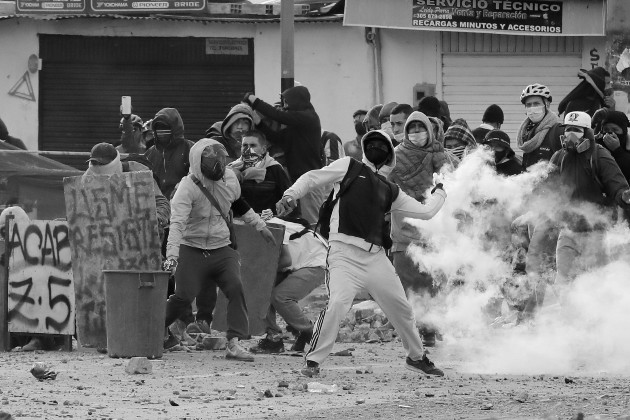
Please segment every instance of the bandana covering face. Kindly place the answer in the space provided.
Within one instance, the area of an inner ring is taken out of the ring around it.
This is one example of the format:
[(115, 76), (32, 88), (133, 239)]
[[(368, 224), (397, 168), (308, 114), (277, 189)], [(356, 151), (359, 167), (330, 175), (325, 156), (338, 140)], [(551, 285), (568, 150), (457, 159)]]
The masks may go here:
[(450, 150), (457, 158), (461, 160), (463, 157), (466, 147), (464, 146), (456, 146), (458, 147), (448, 149), (446, 150)]
[(123, 172), (122, 164), (120, 158), (120, 154), (118, 153), (115, 159), (109, 163), (104, 165), (95, 165), (91, 160), (89, 163), (89, 167), (85, 174), (96, 175), (107, 175), (122, 174)]
[(263, 160), (266, 154), (260, 155), (248, 148), (242, 155), (243, 166), (243, 170), (253, 167)]

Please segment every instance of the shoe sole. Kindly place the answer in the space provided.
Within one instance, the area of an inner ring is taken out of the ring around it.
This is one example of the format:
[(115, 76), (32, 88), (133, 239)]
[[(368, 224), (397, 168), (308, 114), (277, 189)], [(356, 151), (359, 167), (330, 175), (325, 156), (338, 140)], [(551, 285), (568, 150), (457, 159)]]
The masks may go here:
[(254, 358), (253, 357), (249, 358), (243, 358), (226, 354), (225, 358), (231, 360), (240, 361), (253, 362), (254, 360)]
[(405, 368), (409, 370), (413, 371), (417, 373), (421, 373), (426, 375), (437, 376), (444, 376), (444, 374), (440, 375), (435, 373), (428, 373), (420, 369), (408, 364), (405, 364)]

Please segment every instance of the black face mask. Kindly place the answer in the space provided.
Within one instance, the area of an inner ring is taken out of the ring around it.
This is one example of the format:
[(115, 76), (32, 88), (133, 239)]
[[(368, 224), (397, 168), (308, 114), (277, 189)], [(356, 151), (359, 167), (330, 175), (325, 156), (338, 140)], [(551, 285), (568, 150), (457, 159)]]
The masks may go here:
[(214, 157), (202, 157), (200, 166), (201, 172), (205, 177), (211, 180), (215, 181), (219, 181), (224, 176), (225, 170), (225, 159)]
[(389, 152), (383, 150), (379, 148), (370, 148), (365, 151), (366, 158), (378, 168), (384, 164), (389, 156)]
[(355, 122), (354, 127), (357, 134), (357, 135), (362, 136), (366, 134), (367, 130), (363, 123), (361, 122)]
[(494, 152), (495, 164), (497, 164), (501, 162), (506, 156), (507, 158), (508, 150), (504, 150), (502, 151), (496, 151)]

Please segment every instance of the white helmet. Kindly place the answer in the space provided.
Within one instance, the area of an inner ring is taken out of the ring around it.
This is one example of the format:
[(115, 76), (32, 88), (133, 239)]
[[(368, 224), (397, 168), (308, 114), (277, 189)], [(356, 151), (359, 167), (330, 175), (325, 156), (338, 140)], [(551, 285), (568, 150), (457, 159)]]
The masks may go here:
[(535, 83), (536, 84), (529, 85), (523, 90), (520, 98), (522, 103), (525, 103), (526, 98), (533, 96), (539, 96), (549, 100), (551, 103), (552, 99), (551, 93), (547, 86), (541, 84)]
[(575, 111), (573, 112), (569, 112), (565, 117), (564, 122), (564, 126), (574, 126), (581, 127), (585, 129), (591, 129), (591, 118), (588, 113), (583, 112)]

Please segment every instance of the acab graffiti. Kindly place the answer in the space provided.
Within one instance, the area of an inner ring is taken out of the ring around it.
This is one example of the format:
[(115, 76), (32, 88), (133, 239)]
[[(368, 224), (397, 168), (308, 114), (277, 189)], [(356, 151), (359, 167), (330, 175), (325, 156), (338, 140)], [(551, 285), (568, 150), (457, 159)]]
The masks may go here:
[(8, 247), (10, 252), (9, 265), (9, 310), (8, 315), (9, 331), (16, 332), (58, 334), (73, 335), (74, 331), (75, 304), (69, 233), (66, 222), (58, 221), (13, 221), (10, 226)]

